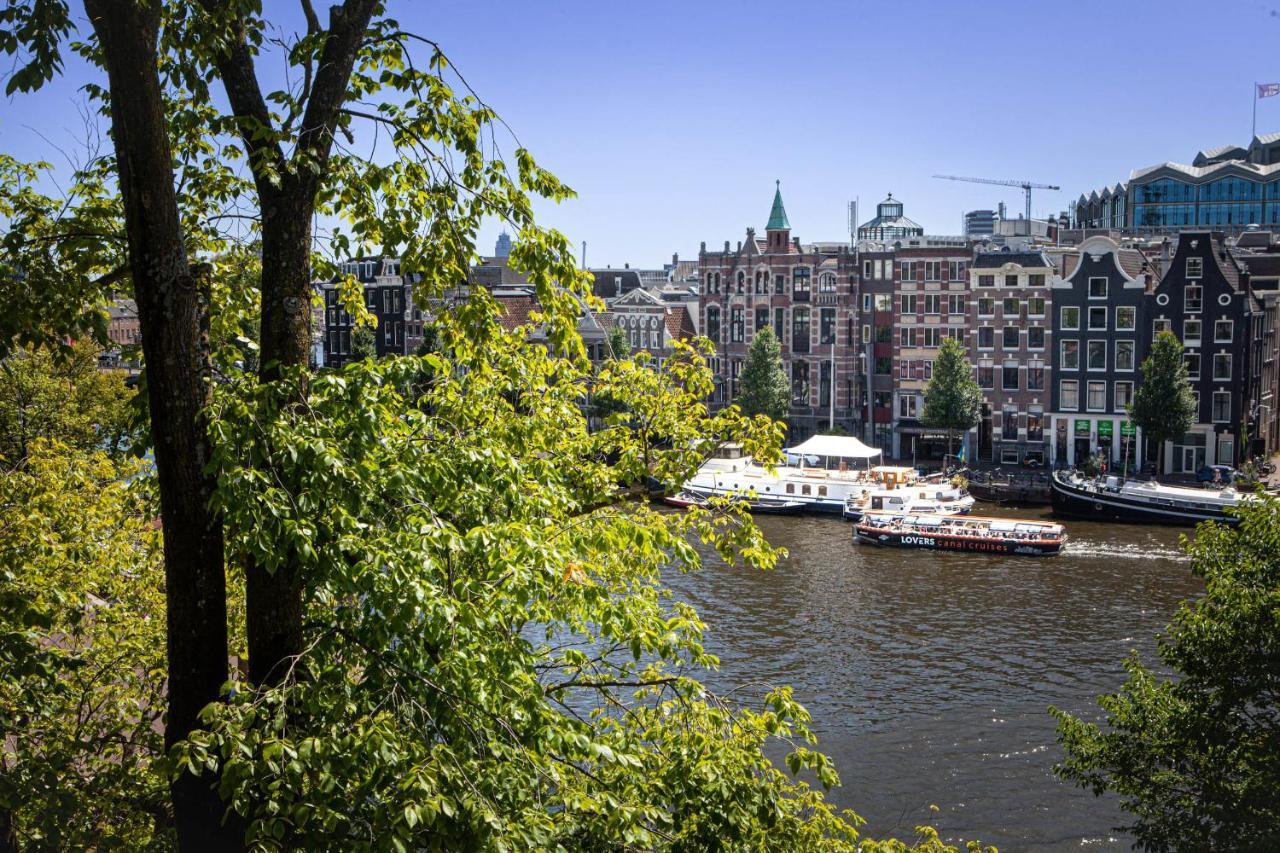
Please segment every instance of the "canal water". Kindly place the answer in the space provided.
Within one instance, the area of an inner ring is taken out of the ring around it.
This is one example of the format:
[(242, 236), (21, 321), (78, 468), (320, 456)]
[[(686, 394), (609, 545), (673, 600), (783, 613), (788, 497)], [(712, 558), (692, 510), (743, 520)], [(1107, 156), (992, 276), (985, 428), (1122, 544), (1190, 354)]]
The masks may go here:
[[(859, 546), (852, 542), (851, 525), (836, 517), (757, 517), (772, 544), (787, 547), (791, 556), (771, 573), (724, 565), (710, 555), (701, 573), (668, 578), (678, 597), (693, 603), (708, 626), (707, 645), (723, 666), (703, 679), (711, 688), (758, 696), (771, 684), (790, 684), (812, 714), (822, 749), (834, 759), (844, 784), (829, 796), (867, 819), (867, 834), (911, 837), (913, 827), (927, 822), (953, 842), (975, 838), (1007, 850), (1129, 849), (1132, 840), (1114, 829), (1126, 818), (1112, 798), (1100, 798), (1056, 779), (1051, 767), (1061, 757), (1049, 704), (1099, 720), (1095, 697), (1123, 683), (1122, 661), (1132, 648), (1154, 662), (1155, 638), (1182, 600), (1203, 591), (1180, 548), (1178, 529), (1067, 521), (1068, 548), (1056, 558), (1000, 557)], [(979, 508), (974, 513), (1047, 517), (1047, 511)]]

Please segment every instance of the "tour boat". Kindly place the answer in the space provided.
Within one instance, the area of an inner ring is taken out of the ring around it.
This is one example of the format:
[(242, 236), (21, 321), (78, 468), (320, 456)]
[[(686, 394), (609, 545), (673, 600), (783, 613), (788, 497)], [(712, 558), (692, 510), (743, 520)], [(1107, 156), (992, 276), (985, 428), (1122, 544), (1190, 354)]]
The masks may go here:
[(976, 500), (963, 488), (944, 483), (928, 483), (900, 487), (892, 489), (866, 492), (859, 496), (851, 496), (847, 502), (843, 513), (846, 520), (858, 521), (866, 512), (886, 512), (898, 514), (955, 515), (969, 513)]
[[(748, 511), (754, 514), (792, 514), (798, 512), (804, 508), (804, 504), (798, 501), (775, 498), (742, 496), (733, 498), (736, 501), (741, 501), (746, 504)], [(683, 491), (674, 495), (664, 496), (663, 501), (669, 505), (683, 508), (707, 506), (708, 499), (689, 492)]]
[(850, 498), (861, 498), (865, 493), (896, 488), (916, 483), (921, 479), (913, 468), (892, 466), (872, 466), (871, 460), (882, 455), (880, 451), (848, 436), (816, 435), (801, 444), (786, 450), (786, 461), (770, 470), (743, 453), (740, 445), (725, 445), (680, 489), (698, 497), (755, 494), (758, 498), (797, 501), (805, 511), (841, 514)]
[(1218, 490), (1161, 484), (1154, 481), (1132, 481), (1113, 476), (1090, 478), (1073, 471), (1056, 471), (1050, 480), (1052, 504), (1055, 514), (1106, 521), (1139, 522), (1191, 525), (1208, 520), (1234, 525), (1238, 519), (1229, 512), (1251, 497), (1230, 487)]
[(855, 527), (855, 536), (858, 542), (877, 545), (981, 553), (1035, 556), (1058, 554), (1066, 541), (1065, 529), (1060, 524), (1009, 518), (993, 518), (970, 516), (915, 515), (902, 516), (892, 513), (866, 512)]

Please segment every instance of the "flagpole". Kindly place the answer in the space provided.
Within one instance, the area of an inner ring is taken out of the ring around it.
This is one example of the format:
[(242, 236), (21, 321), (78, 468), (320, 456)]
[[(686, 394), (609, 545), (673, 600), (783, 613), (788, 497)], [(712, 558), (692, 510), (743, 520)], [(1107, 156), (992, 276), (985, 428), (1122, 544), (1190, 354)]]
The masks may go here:
[(1252, 112), (1253, 116), (1252, 131), (1250, 139), (1250, 144), (1256, 136), (1256, 108), (1258, 99), (1259, 89), (1256, 80), (1253, 84), (1253, 99)]

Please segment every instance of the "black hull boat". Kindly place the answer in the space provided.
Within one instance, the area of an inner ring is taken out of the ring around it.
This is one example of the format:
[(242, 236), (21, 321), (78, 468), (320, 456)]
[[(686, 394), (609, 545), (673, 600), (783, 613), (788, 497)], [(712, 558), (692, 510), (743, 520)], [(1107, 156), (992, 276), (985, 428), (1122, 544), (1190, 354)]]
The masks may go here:
[[(747, 504), (747, 510), (753, 514), (796, 514), (805, 508), (805, 504), (799, 501), (770, 498), (757, 498), (753, 500), (743, 498), (734, 500)], [(708, 502), (707, 498), (685, 491), (673, 495), (664, 497), (663, 502), (669, 505), (682, 508), (707, 506)]]
[(1059, 471), (1054, 473), (1050, 481), (1052, 505), (1054, 514), (1093, 520), (1132, 523), (1152, 523), (1191, 526), (1207, 520), (1234, 526), (1239, 519), (1229, 512), (1245, 497), (1233, 489), (1213, 490), (1164, 485), (1151, 481), (1142, 482), (1122, 481), (1118, 477), (1086, 478), (1075, 472)]
[(946, 516), (912, 516), (898, 517), (886, 514), (866, 513), (862, 521), (855, 526), (855, 536), (858, 542), (872, 545), (974, 553), (999, 554), (1018, 556), (1047, 556), (1059, 554), (1067, 538), (1060, 524), (1010, 519)]

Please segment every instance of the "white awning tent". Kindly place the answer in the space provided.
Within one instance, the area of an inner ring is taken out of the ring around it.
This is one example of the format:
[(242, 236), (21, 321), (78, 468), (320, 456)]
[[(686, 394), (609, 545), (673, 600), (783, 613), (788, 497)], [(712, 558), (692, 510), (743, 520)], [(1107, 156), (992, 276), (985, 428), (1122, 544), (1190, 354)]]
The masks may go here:
[(853, 436), (815, 435), (798, 445), (790, 448), (785, 451), (788, 456), (804, 457), (807, 461), (825, 458), (829, 460), (850, 459), (869, 459), (881, 456), (882, 450), (868, 446)]

